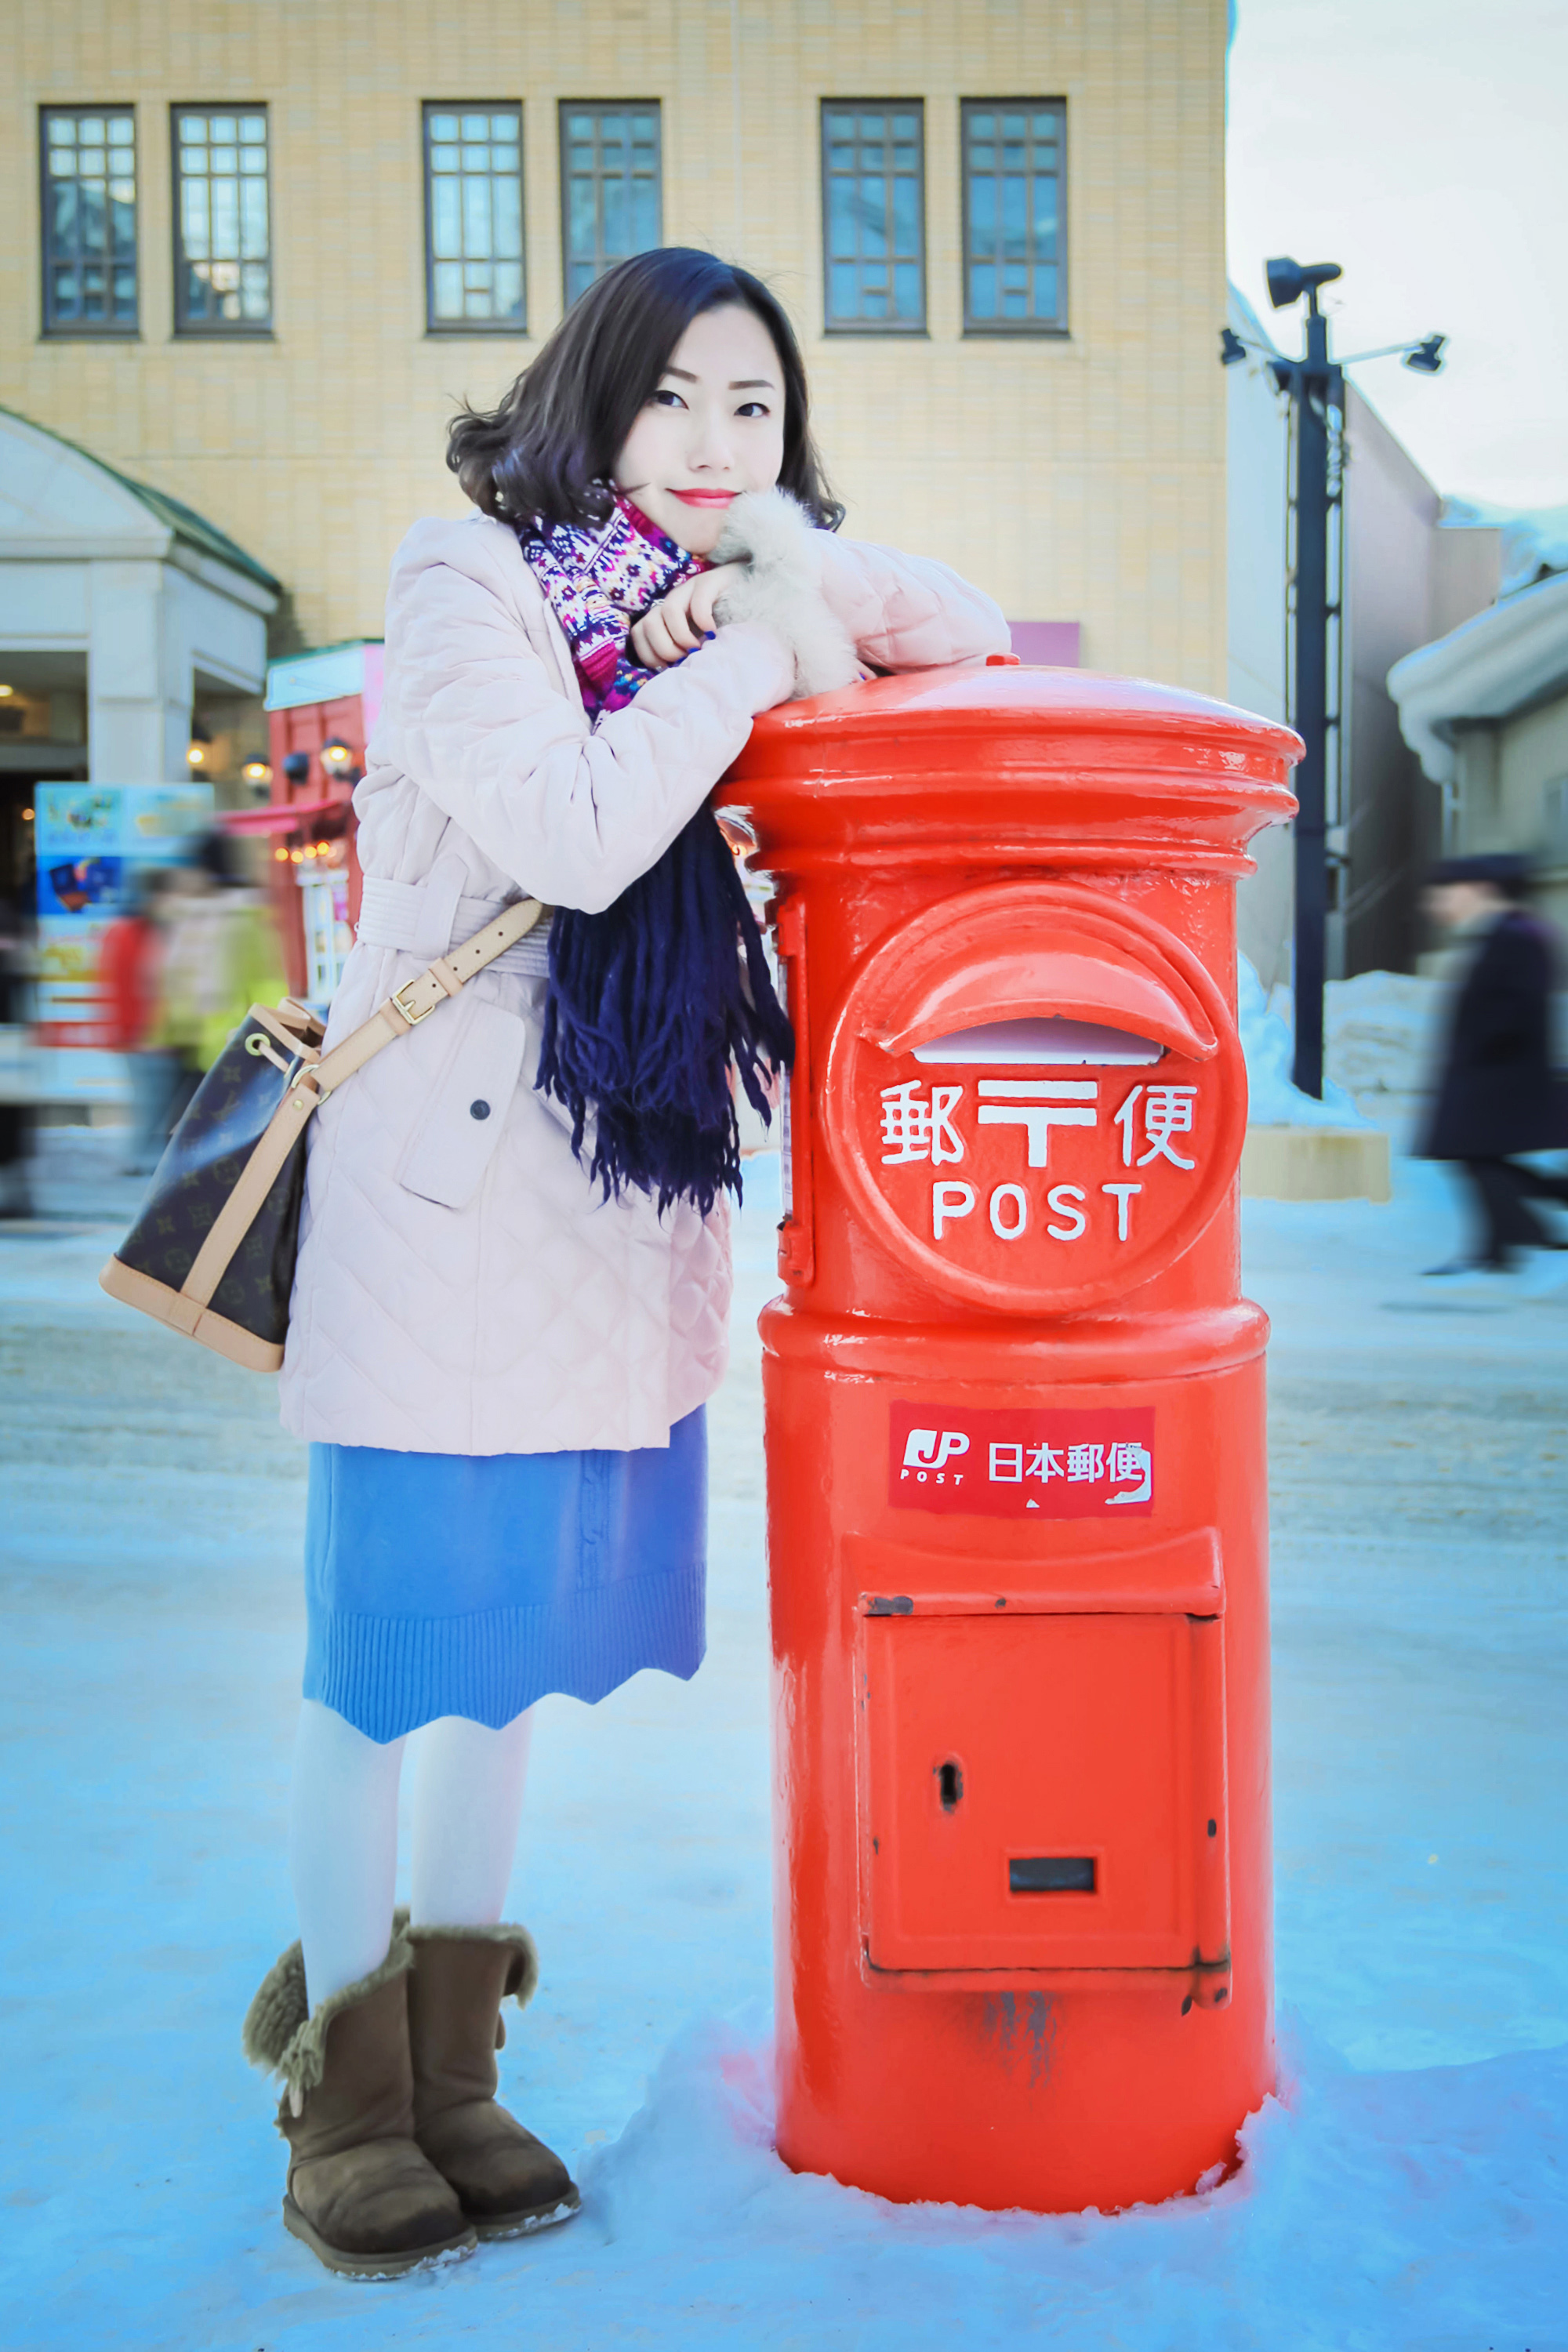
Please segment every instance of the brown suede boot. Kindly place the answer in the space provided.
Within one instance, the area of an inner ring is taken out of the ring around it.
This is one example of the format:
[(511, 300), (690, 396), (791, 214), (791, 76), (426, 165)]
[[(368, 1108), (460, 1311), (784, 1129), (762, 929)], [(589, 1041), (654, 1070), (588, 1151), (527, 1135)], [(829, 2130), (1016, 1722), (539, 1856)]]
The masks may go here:
[(367, 1977), (329, 1997), (309, 2014), (301, 1948), (297, 1942), (275, 1965), (254, 1999), (245, 2022), (242, 2047), (252, 2063), (281, 2075), (286, 2088), (277, 2122), (291, 2150), (283, 2208), (285, 2225), (333, 2272), (368, 2278), (393, 2277), (441, 2256), (461, 2256), (477, 2242), (454, 2191), (416, 2145), (407, 1998), (412, 1955), (405, 1938), (395, 1933), (385, 1961)]
[(416, 1925), (407, 1931), (415, 1951), (409, 1994), (410, 2038), (414, 2069), (415, 2130), (419, 2147), (458, 2195), (465, 2216), (481, 2239), (518, 2236), (569, 2219), (579, 2209), (579, 2193), (561, 2160), (495, 2101), (498, 2078), (495, 2051), (505, 2043), (500, 2004), (510, 1994), (521, 2007), (531, 1996), (539, 1976), (535, 1948), (526, 1930), (510, 1926), (469, 1929)]

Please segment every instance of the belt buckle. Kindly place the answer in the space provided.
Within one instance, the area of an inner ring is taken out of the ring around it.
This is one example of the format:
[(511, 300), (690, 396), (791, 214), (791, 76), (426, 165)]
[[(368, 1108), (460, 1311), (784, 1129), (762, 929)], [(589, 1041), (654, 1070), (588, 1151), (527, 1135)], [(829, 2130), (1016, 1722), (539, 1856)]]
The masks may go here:
[(416, 1025), (433, 1012), (440, 997), (416, 1010), (411, 1010), (404, 1000), (418, 981), (412, 980), (392, 992), (391, 1001), (410, 1026)]

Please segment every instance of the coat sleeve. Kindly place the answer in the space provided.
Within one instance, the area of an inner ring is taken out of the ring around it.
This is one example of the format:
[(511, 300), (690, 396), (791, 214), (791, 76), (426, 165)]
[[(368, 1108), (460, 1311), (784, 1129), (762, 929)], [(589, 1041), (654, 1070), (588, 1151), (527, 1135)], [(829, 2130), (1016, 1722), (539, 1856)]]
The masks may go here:
[(826, 603), (848, 632), (863, 658), (881, 670), (899, 671), (940, 667), (1009, 649), (1008, 624), (995, 602), (940, 561), (907, 555), (873, 543), (844, 540), (825, 531), (822, 539), (822, 591)]
[(755, 715), (788, 697), (794, 678), (790, 654), (772, 631), (748, 623), (723, 629), (678, 667), (654, 679), (628, 707), (591, 726), (580, 702), (560, 691), (533, 646), (479, 534), (461, 541), (462, 560), (427, 562), (395, 588), (388, 610), (387, 675), (395, 684), (379, 746), (519, 887), (553, 905), (600, 912), (657, 862), (743, 747)]

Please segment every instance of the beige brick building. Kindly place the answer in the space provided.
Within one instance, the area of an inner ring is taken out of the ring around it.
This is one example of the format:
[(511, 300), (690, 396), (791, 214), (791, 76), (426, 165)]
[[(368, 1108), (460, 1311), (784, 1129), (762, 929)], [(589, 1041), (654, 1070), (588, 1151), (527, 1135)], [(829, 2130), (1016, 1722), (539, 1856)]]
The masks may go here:
[[(563, 311), (564, 150), (586, 133), (571, 103), (620, 101), (569, 201), (591, 208), (605, 141), (651, 139), (640, 240), (700, 244), (742, 259), (778, 288), (804, 338), (822, 446), (854, 531), (944, 556), (994, 593), (1015, 620), (1079, 624), (1083, 662), (1224, 690), (1225, 403), (1214, 338), (1223, 317), (1223, 0), (447, 0), (440, 7), (339, 0), (13, 0), (0, 151), (0, 404), (197, 510), (283, 586), (275, 646), (378, 635), (388, 556), (415, 517), (462, 504), (441, 462), (445, 424), (458, 396), (493, 401)], [(1033, 206), (1009, 297), (986, 274), (985, 205), (1005, 203), (998, 138), (1036, 140), (1012, 195)], [(489, 121), (487, 264), (473, 263), (468, 192), (435, 189), (442, 169), (467, 172), (472, 114)], [(901, 168), (882, 137), (902, 139), (903, 193), (888, 196), (895, 291), (879, 296), (871, 173)], [(118, 184), (121, 246), (93, 279), (89, 197)], [(525, 331), (519, 331), (504, 213), (521, 186)], [(830, 203), (841, 203), (854, 252), (830, 285), (823, 246)], [(429, 240), (463, 241), (467, 295)], [(600, 178), (600, 247), (626, 238)], [(45, 218), (51, 171), (75, 193)], [(826, 303), (859, 310), (829, 330)]]

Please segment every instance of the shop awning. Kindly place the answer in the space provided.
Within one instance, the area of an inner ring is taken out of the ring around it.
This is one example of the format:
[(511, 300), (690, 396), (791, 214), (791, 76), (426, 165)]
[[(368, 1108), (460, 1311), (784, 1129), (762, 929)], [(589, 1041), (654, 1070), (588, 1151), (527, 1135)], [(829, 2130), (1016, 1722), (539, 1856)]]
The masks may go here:
[(222, 830), (237, 834), (252, 835), (293, 831), (318, 819), (347, 811), (351, 804), (351, 794), (343, 793), (313, 800), (273, 803), (251, 810), (218, 812), (216, 822)]

